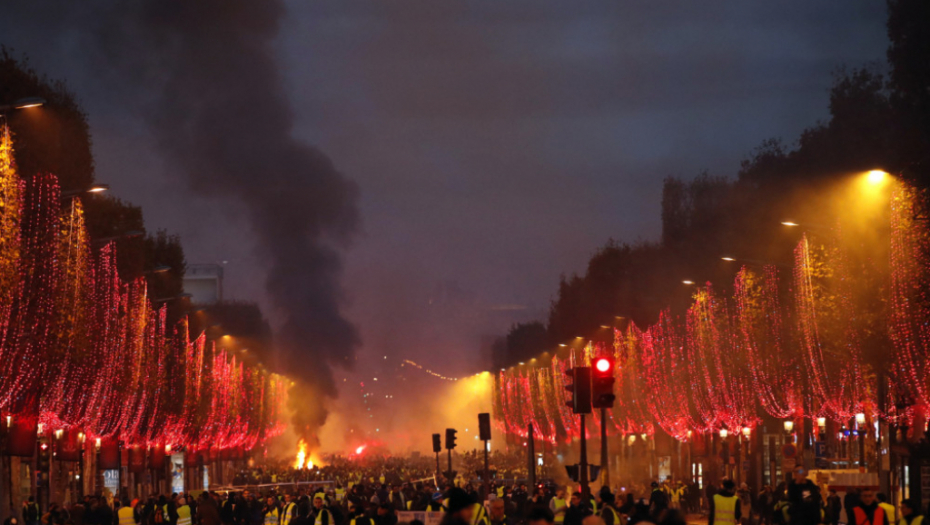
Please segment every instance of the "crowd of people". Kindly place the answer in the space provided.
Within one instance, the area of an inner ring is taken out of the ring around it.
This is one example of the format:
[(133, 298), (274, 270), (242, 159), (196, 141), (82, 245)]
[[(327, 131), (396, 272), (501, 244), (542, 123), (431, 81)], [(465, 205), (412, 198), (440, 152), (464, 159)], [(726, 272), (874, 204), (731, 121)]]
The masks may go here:
[(708, 487), (703, 491), (693, 484), (669, 480), (611, 487), (603, 486), (586, 496), (576, 487), (557, 485), (549, 479), (529, 487), (525, 479), (493, 479), (488, 488), (464, 478), (445, 480), (426, 461), (381, 457), (361, 462), (328, 457), (330, 464), (295, 474), (286, 465), (272, 464), (240, 471), (236, 477), (251, 483), (228, 490), (153, 496), (134, 500), (88, 496), (67, 508), (52, 503), (44, 512), (32, 498), (23, 502), (21, 515), (8, 519), (4, 525), (399, 525), (422, 525), (405, 512), (429, 511), (443, 514), (443, 525), (687, 525), (686, 516), (709, 525), (834, 525), (924, 525), (920, 503), (907, 498), (897, 507), (888, 502), (886, 496), (869, 488), (848, 491), (842, 499), (831, 489), (826, 494), (808, 477), (803, 467), (796, 468), (789, 482), (754, 493), (744, 484), (739, 487), (726, 478), (718, 487)]

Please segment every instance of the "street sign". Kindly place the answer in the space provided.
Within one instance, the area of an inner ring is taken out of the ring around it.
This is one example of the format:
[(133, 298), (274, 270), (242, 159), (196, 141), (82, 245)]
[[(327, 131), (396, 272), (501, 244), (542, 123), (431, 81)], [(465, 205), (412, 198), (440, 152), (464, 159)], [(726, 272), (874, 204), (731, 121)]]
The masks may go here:
[(815, 442), (815, 448), (814, 446), (815, 453), (816, 458), (822, 458), (826, 456), (826, 443), (822, 441), (817, 441), (819, 442)]
[(784, 458), (795, 458), (797, 455), (797, 447), (793, 444), (789, 443), (782, 446), (782, 454)]

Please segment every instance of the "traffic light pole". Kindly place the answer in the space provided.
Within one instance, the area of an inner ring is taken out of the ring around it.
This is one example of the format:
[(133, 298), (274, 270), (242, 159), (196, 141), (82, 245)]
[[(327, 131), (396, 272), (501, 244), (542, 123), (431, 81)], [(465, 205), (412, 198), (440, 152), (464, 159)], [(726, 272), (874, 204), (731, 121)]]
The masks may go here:
[(437, 476), (441, 474), (440, 465), (439, 452), (435, 452), (436, 460), (436, 472)]
[(600, 409), (601, 413), (601, 471), (603, 478), (602, 486), (610, 486), (608, 450), (607, 434), (606, 417), (606, 407), (602, 406)]
[(491, 487), (489, 472), (488, 442), (488, 440), (484, 440), (484, 470), (485, 500), (490, 493)]
[(582, 492), (582, 501), (587, 502), (590, 498), (590, 492), (588, 478), (589, 473), (587, 455), (586, 434), (585, 415), (583, 412), (580, 416), (580, 424), (581, 428), (580, 437), (580, 473), (579, 473)]
[[(448, 472), (451, 477), (452, 475), (452, 448), (448, 449)], [(452, 481), (450, 478), (449, 482), (451, 483)]]

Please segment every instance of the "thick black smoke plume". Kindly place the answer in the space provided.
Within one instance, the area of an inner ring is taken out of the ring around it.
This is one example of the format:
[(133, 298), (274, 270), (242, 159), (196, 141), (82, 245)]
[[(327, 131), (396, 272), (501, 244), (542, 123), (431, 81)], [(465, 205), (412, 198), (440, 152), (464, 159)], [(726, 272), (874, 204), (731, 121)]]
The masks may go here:
[(340, 261), (339, 250), (357, 228), (356, 186), (342, 176), (324, 154), (291, 138), (293, 118), (271, 47), (284, 9), (280, 1), (224, 0), (148, 0), (137, 14), (138, 32), (149, 45), (142, 53), (156, 52), (159, 59), (153, 70), (162, 87), (148, 119), (165, 157), (176, 162), (192, 189), (204, 195), (233, 199), (244, 204), (261, 254), (268, 260), (267, 291), (286, 318), (276, 337), (288, 370), (297, 372), (325, 396), (336, 394), (330, 366), (350, 359), (359, 339), (356, 330), (341, 314)]
[(308, 442), (327, 416), (321, 406), (305, 407), (336, 395), (331, 366), (351, 363), (360, 339), (354, 326), (342, 315), (341, 250), (347, 246), (358, 226), (357, 187), (338, 172), (325, 154), (292, 138), (293, 117), (272, 48), (285, 10), (282, 0), (178, 0), (96, 1), (82, 2), (14, 2), (6, 15), (22, 17), (22, 23), (43, 24), (51, 37), (71, 44), (69, 52), (110, 78), (114, 92), (134, 92), (124, 99), (137, 102), (167, 164), (199, 195), (235, 202), (247, 215), (260, 254), (268, 269), (265, 288), (284, 321), (275, 338), (280, 352), (279, 367), (306, 382), (292, 404), (299, 416), (294, 426)]

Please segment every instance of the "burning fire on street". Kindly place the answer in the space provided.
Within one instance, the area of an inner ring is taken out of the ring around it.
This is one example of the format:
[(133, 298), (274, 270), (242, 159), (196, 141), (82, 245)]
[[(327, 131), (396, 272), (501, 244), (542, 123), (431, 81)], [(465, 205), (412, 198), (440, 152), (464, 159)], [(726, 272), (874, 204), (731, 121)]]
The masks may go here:
[(298, 443), (298, 448), (294, 464), (294, 468), (299, 469), (311, 469), (324, 466), (322, 462), (315, 452), (310, 452), (308, 444), (302, 439)]

